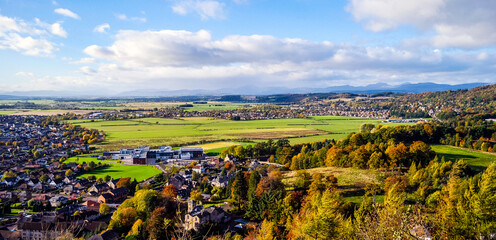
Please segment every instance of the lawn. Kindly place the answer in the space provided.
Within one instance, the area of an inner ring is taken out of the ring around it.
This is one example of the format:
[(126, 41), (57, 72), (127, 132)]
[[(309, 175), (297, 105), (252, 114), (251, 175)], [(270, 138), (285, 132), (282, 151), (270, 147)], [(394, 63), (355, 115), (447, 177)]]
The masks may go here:
[(227, 142), (245, 140), (254, 140), (263, 141), (269, 139), (289, 138), (292, 144), (327, 139), (340, 139), (346, 137), (349, 133), (358, 131), (360, 125), (364, 123), (380, 123), (381, 120), (373, 119), (331, 116), (324, 116), (304, 119), (279, 119), (244, 121), (235, 121), (202, 117), (174, 119), (154, 118), (108, 121), (88, 121), (74, 120), (69, 122), (89, 128), (103, 130), (107, 133), (107, 141), (96, 146), (102, 151), (113, 150), (127, 147), (171, 145), (191, 145), (198, 142)]
[(101, 177), (103, 178), (108, 175), (115, 179), (123, 177), (131, 177), (132, 179), (136, 178), (137, 181), (142, 181), (149, 178), (161, 173), (161, 170), (157, 169), (152, 166), (146, 165), (125, 165), (113, 162), (114, 161), (101, 161), (91, 157), (80, 155), (81, 156), (72, 157), (64, 162), (75, 162), (80, 163), (85, 162), (87, 163), (91, 161), (96, 163), (100, 162), (107, 163), (111, 166), (109, 167), (97, 169), (89, 173), (86, 173), (78, 176), (78, 178), (87, 177), (94, 174), (97, 178)]
[(496, 160), (496, 154), (492, 153), (488, 153), (474, 150), (455, 147), (451, 146), (443, 145), (433, 145), (432, 148), (438, 155), (440, 157), (444, 157), (448, 161), (455, 161), (459, 159), (465, 160), (474, 170), (481, 171), (488, 167), (492, 163)]

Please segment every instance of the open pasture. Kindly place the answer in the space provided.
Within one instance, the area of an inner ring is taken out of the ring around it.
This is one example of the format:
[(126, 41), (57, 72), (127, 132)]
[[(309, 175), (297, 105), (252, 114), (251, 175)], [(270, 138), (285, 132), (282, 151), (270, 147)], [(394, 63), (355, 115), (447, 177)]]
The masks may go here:
[(444, 157), (446, 161), (455, 161), (461, 159), (467, 162), (469, 166), (473, 169), (477, 171), (482, 171), (486, 168), (492, 163), (496, 161), (496, 153), (490, 153), (474, 150), (462, 148), (455, 147), (446, 145), (433, 145), (432, 148), (438, 155), (440, 158)]
[(288, 138), (292, 143), (307, 142), (326, 139), (340, 139), (346, 137), (349, 133), (358, 131), (360, 125), (364, 123), (380, 123), (380, 120), (374, 119), (332, 116), (324, 116), (304, 119), (279, 119), (244, 121), (235, 121), (202, 117), (174, 119), (152, 118), (106, 121), (75, 120), (69, 122), (89, 128), (103, 130), (107, 135), (107, 141), (96, 146), (102, 151), (119, 149), (125, 147), (133, 147), (147, 145), (153, 146), (168, 145), (188, 145), (199, 142), (238, 141), (246, 140), (261, 141), (272, 139)]
[(104, 168), (96, 169), (88, 173), (78, 175), (79, 178), (83, 177), (87, 178), (88, 176), (93, 175), (97, 178), (103, 178), (108, 175), (115, 179), (123, 177), (131, 177), (131, 179), (136, 178), (137, 181), (142, 181), (149, 178), (161, 173), (161, 170), (157, 169), (152, 166), (146, 165), (127, 165), (116, 163), (113, 161), (100, 161), (95, 158), (82, 155), (68, 158), (65, 162), (74, 162), (81, 163), (85, 162), (87, 163), (92, 162), (99, 163), (97, 162), (106, 163), (111, 166)]

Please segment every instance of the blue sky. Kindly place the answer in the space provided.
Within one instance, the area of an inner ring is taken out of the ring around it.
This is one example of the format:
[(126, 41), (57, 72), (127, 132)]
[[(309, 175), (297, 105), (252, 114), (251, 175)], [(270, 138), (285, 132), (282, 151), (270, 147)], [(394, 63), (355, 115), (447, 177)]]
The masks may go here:
[(407, 82), (432, 82), (453, 84), (475, 82), (495, 83), (496, 61), (495, 49), (496, 40), (496, 1), (482, 0), (475, 4), (461, 0), (216, 0), (138, 0), (104, 1), (0, 0), (0, 91), (63, 90), (67, 91), (109, 93), (146, 89), (204, 89), (237, 88), (246, 86), (299, 88), (304, 87), (325, 87), (341, 85), (365, 85), (377, 83), (399, 84)]

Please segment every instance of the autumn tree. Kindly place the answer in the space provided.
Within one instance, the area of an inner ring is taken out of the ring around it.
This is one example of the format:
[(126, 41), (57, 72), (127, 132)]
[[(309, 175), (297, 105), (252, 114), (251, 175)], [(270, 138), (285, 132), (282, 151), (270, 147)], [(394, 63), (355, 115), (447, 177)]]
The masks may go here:
[(203, 195), (202, 197), (201, 192), (194, 190), (192, 190), (190, 194), (190, 197), (191, 199), (196, 201), (199, 202), (203, 201)]
[(177, 191), (174, 185), (170, 184), (164, 187), (162, 191), (162, 195), (172, 198), (176, 198), (177, 196)]
[(99, 209), (99, 213), (102, 215), (106, 215), (110, 213), (110, 207), (105, 203), (101, 203)]

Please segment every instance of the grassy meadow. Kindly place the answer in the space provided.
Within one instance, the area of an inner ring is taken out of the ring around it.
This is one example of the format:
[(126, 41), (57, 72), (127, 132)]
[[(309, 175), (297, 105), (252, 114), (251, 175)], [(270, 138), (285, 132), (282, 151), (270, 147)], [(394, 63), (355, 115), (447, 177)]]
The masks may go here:
[[(341, 168), (337, 167), (323, 167), (319, 168), (307, 169), (305, 171), (311, 175), (318, 173), (322, 174), (324, 177), (334, 175), (338, 180), (338, 186), (342, 191), (343, 196), (346, 201), (356, 203), (361, 203), (363, 199), (363, 195), (365, 194), (365, 186), (370, 183), (375, 184), (380, 184), (384, 174), (381, 172), (375, 170), (369, 169)], [(283, 174), (283, 183), (288, 186), (293, 185), (296, 180), (296, 175), (297, 171), (288, 171)], [(375, 201), (382, 202), (384, 197), (383, 195), (379, 195)]]
[[(133, 119), (127, 120), (103, 121), (75, 120), (69, 122), (89, 128), (103, 130), (107, 135), (107, 140), (96, 147), (103, 151), (119, 149), (124, 147), (172, 145), (189, 145), (196, 142), (235, 142), (244, 140), (261, 141), (272, 139), (289, 138), (292, 144), (326, 139), (340, 139), (346, 137), (349, 133), (358, 131), (360, 125), (364, 123), (380, 123), (381, 120), (373, 119), (332, 116), (323, 116), (304, 119), (279, 119), (244, 121), (235, 121), (202, 117), (174, 119), (156, 118)], [(227, 147), (230, 143), (226, 145), (218, 146), (209, 146), (210, 150)]]
[(477, 171), (481, 171), (488, 167), (492, 163), (496, 161), (496, 154), (490, 153), (474, 150), (445, 145), (432, 145), (432, 149), (437, 153), (440, 158), (444, 157), (445, 160), (450, 161), (455, 161), (459, 159), (465, 160), (473, 169)]
[(85, 177), (86, 178), (91, 175), (93, 175), (98, 178), (100, 177), (103, 178), (108, 175), (115, 179), (123, 177), (131, 177), (131, 179), (136, 178), (137, 181), (142, 181), (149, 178), (161, 173), (161, 170), (157, 169), (152, 166), (146, 165), (126, 165), (117, 163), (114, 161), (101, 161), (96, 159), (96, 158), (83, 155), (79, 155), (68, 159), (64, 162), (75, 162), (80, 163), (87, 162), (94, 162), (97, 164), (98, 162), (107, 163), (111, 166), (109, 167), (96, 169), (88, 173), (83, 174), (76, 176), (79, 178)]

